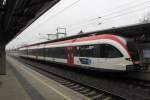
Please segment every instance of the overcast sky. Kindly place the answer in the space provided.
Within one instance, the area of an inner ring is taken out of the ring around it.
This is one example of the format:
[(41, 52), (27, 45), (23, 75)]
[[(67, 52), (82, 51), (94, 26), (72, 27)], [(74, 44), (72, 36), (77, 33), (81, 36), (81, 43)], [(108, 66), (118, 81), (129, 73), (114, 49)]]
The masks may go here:
[(56, 28), (58, 27), (62, 27), (67, 29), (67, 34), (68, 36), (77, 34), (81, 29), (83, 32), (87, 32), (96, 30), (100, 30), (109, 28), (122, 26), (134, 24), (139, 23), (139, 19), (143, 17), (146, 13), (150, 12), (150, 0), (61, 0), (60, 2), (56, 4), (53, 8), (49, 10), (44, 14), (25, 30), (16, 38), (7, 45), (7, 48), (13, 48), (18, 47), (24, 44), (31, 44), (39, 42), (46, 41), (47, 34), (55, 34), (56, 32)]

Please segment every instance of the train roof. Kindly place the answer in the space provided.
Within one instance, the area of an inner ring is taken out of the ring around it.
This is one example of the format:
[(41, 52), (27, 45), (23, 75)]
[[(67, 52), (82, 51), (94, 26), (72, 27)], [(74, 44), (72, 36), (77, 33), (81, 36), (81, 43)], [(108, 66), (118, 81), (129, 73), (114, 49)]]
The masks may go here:
[(84, 42), (90, 41), (88, 42), (88, 45), (91, 40), (92, 41), (102, 39), (106, 39), (104, 40), (109, 39), (120, 43), (124, 43), (122, 44), (126, 45), (126, 39), (122, 38), (122, 37), (110, 34), (103, 34), (101, 35), (96, 35), (88, 37), (85, 37), (73, 39), (62, 41), (55, 42), (51, 43), (48, 43), (36, 45), (31, 45), (27, 47), (23, 47), (22, 49), (20, 47), (20, 51), (21, 50), (27, 49), (25, 48), (31, 49), (35, 49), (47, 47), (56, 46), (61, 45), (68, 44), (72, 43), (70, 44), (74, 43), (79, 44), (81, 45), (83, 41)]

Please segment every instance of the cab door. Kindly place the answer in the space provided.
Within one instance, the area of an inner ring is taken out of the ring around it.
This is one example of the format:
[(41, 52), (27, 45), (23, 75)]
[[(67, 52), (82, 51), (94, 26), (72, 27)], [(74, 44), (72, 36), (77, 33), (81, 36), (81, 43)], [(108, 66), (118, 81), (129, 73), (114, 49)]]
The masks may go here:
[(126, 63), (124, 59), (123, 54), (118, 50), (120, 49), (118, 49), (114, 46), (109, 44), (105, 44), (105, 46), (106, 50), (105, 48), (106, 55), (106, 59), (107, 57), (106, 63), (108, 67), (108, 69), (115, 70), (125, 70), (126, 68)]
[(73, 47), (69, 46), (71, 47), (67, 47), (67, 62), (69, 65), (73, 65), (74, 63), (74, 58), (73, 51)]

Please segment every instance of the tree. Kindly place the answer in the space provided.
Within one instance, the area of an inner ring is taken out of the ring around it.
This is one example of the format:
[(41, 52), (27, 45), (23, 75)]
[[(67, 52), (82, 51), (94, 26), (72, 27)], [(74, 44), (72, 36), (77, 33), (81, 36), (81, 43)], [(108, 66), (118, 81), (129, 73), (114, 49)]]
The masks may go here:
[(150, 12), (149, 12), (143, 16), (139, 21), (141, 23), (149, 23), (150, 21)]
[(83, 34), (84, 33), (81, 29), (80, 32), (77, 34)]

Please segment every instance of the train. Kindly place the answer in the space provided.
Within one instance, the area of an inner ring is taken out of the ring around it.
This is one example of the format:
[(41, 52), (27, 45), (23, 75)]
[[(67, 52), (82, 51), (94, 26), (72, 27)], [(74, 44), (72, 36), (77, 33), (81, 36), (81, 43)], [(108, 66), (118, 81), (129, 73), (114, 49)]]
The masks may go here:
[(147, 69), (149, 65), (144, 63), (142, 63), (141, 58), (140, 49), (139, 51), (137, 44), (132, 41), (131, 40), (121, 36), (109, 34), (103, 34), (99, 35), (96, 35), (85, 37), (78, 38), (54, 42), (50, 42), (33, 45), (24, 46), (19, 48), (17, 52), (20, 57), (28, 58), (33, 59), (49, 62), (53, 62), (66, 65), (73, 68), (79, 68), (104, 71), (110, 72), (109, 71), (114, 72), (119, 71), (132, 71), (147, 70)]

